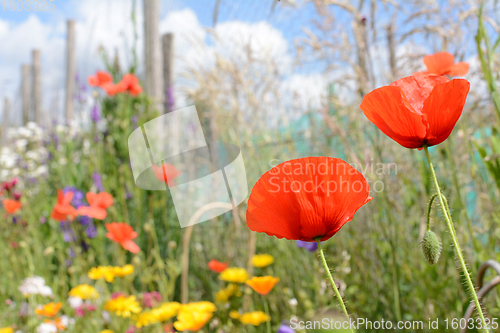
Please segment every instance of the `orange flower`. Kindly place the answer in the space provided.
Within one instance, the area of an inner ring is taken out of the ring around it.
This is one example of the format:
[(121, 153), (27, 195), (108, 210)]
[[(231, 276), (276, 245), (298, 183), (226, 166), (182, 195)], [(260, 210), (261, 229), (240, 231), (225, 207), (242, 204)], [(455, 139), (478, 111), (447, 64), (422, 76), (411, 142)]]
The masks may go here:
[(265, 276), (263, 277), (254, 277), (251, 279), (246, 281), (247, 286), (248, 285), (255, 291), (261, 295), (267, 295), (274, 287), (279, 281), (281, 279), (270, 276)]
[(88, 79), (88, 84), (91, 86), (101, 86), (101, 87), (105, 84), (110, 83), (112, 82), (112, 78), (110, 74), (106, 72), (102, 71), (97, 71), (95, 75), (93, 76), (89, 76)]
[(12, 214), (14, 213), (22, 207), (22, 205), (19, 201), (11, 199), (4, 199), (3, 202), (4, 207), (7, 212), (8, 213)]
[(51, 302), (38, 309), (35, 309), (35, 313), (42, 316), (51, 318), (55, 317), (61, 308), (63, 303), (59, 302), (57, 303)]
[(73, 192), (68, 192), (64, 195), (62, 190), (58, 190), (57, 202), (53, 209), (51, 216), (54, 219), (58, 221), (64, 221), (68, 220), (73, 220), (78, 214), (76, 209), (70, 205), (73, 197)]
[(114, 222), (112, 223), (108, 223), (104, 225), (108, 231), (106, 237), (118, 243), (125, 249), (133, 253), (139, 253), (140, 249), (137, 244), (135, 244), (132, 240), (138, 236), (137, 232), (135, 232), (131, 226), (125, 223), (118, 223)]
[(78, 209), (78, 213), (82, 215), (102, 220), (106, 218), (107, 214), (106, 209), (110, 207), (113, 203), (113, 197), (109, 193), (105, 192), (101, 192), (97, 194), (95, 193), (89, 192), (85, 195), (90, 206), (80, 206)]
[(229, 266), (227, 262), (219, 262), (218, 260), (214, 259), (212, 259), (208, 264), (208, 268), (214, 272), (219, 273), (220, 273), (225, 270)]
[(465, 62), (454, 63), (454, 57), (451, 53), (445, 52), (440, 52), (424, 57), (423, 61), (427, 68), (427, 71), (419, 72), (414, 73), (417, 74), (433, 74), (437, 75), (458, 76), (462, 76), (466, 75), (469, 69), (469, 64)]
[(152, 168), (155, 175), (158, 180), (163, 181), (170, 186), (171, 186), (175, 185), (173, 180), (178, 176), (180, 175), (180, 172), (172, 165), (167, 163), (163, 163), (161, 168), (158, 166), (154, 164)]
[(63, 318), (59, 317), (61, 318), (57, 318), (52, 321), (47, 319), (43, 322), (54, 325), (58, 330), (59, 331), (63, 331), (66, 329), (66, 325), (68, 320), (63, 320)]

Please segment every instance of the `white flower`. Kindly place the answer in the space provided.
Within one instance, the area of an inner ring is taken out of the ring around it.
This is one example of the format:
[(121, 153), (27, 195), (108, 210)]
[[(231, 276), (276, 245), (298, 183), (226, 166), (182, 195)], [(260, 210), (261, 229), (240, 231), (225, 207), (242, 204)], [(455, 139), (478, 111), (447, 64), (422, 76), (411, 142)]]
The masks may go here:
[(15, 141), (15, 144), (18, 149), (19, 150), (23, 150), (27, 145), (28, 144), (28, 140), (26, 139), (20, 139)]
[(57, 333), (58, 331), (57, 327), (52, 323), (43, 323), (38, 326), (37, 325), (36, 332), (39, 333)]
[(83, 300), (81, 298), (77, 297), (69, 297), (68, 300), (68, 302), (71, 308), (75, 309), (80, 307), (83, 303)]
[(296, 298), (293, 298), (289, 300), (289, 305), (293, 307), (296, 306), (297, 306), (298, 302)]
[(34, 295), (49, 296), (53, 296), (52, 289), (48, 286), (46, 286), (45, 281), (42, 277), (34, 276), (36, 277), (26, 278), (23, 282), (17, 289), (25, 296)]

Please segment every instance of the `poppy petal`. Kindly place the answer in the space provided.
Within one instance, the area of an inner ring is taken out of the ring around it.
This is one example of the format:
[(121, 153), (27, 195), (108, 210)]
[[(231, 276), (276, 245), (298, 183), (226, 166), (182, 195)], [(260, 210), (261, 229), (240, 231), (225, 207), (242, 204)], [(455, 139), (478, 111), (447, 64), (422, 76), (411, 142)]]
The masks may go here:
[(443, 84), (436, 85), (424, 104), (423, 112), (426, 118), (429, 128), (426, 138), (429, 146), (436, 145), (444, 141), (451, 133), (462, 112), (471, 83), (464, 79), (455, 79)]
[(453, 77), (458, 76), (465, 76), (467, 73), (469, 69), (469, 63), (463, 62), (461, 62), (451, 65), (447, 71), (446, 75), (453, 76)]
[[(251, 230), (282, 238), (298, 240), (311, 241), (318, 237), (325, 240), (331, 237), (347, 222), (351, 220), (354, 214), (366, 201), (368, 197), (368, 184), (360, 173), (342, 160), (328, 157), (309, 157), (285, 162), (273, 168), (262, 176), (253, 188), (248, 202), (247, 215), (247, 225)], [(358, 183), (355, 190), (352, 186), (354, 182)]]
[(367, 118), (383, 132), (401, 145), (407, 148), (417, 148), (422, 146), (426, 131), (422, 116), (413, 110), (409, 102), (405, 97), (400, 87), (392, 86), (385, 86), (374, 90), (365, 96), (360, 106)]
[(88, 201), (89, 205), (92, 205), (93, 204), (97, 195), (96, 193), (91, 192), (87, 192), (86, 195), (87, 203)]
[(121, 243), (122, 247), (127, 250), (133, 253), (137, 253), (140, 252), (140, 249), (138, 245), (131, 240), (126, 240), (122, 242)]
[(430, 55), (424, 57), (423, 61), (427, 68), (429, 73), (437, 74), (441, 75), (443, 70), (444, 69), (449, 67), (453, 65), (454, 61), (454, 57), (451, 53), (447, 52), (440, 52)]
[(95, 203), (100, 207), (106, 209), (112, 205), (113, 205), (113, 199), (112, 195), (106, 192), (101, 192), (96, 196)]

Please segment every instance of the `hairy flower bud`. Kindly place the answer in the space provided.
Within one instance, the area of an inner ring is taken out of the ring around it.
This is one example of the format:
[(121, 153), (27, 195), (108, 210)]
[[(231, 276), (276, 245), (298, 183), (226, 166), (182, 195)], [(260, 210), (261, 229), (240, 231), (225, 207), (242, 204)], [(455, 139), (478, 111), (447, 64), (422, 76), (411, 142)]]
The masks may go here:
[(427, 262), (431, 265), (433, 265), (438, 262), (441, 252), (442, 247), (441, 242), (438, 236), (431, 230), (427, 230), (424, 235), (421, 244), (422, 251)]

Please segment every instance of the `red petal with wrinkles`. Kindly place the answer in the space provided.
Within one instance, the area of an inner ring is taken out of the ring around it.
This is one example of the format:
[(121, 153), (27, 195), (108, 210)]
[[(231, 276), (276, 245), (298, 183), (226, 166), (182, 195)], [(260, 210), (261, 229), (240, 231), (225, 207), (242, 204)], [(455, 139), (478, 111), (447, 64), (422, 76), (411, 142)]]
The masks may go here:
[(385, 134), (406, 148), (417, 148), (422, 146), (426, 132), (426, 128), (422, 116), (413, 109), (410, 103), (404, 95), (400, 87), (392, 86), (386, 86), (376, 89), (365, 96), (360, 106), (367, 118), (381, 130)]
[(253, 188), (248, 202), (247, 215), (247, 225), (251, 230), (282, 238), (307, 241), (314, 241), (318, 236), (323, 240), (327, 240), (337, 233), (344, 224), (350, 221), (357, 210), (372, 198), (368, 195), (368, 183), (362, 174), (340, 159), (325, 157), (308, 157), (285, 162), (273, 168), (262, 176)]
[(447, 139), (451, 133), (456, 123), (460, 117), (470, 88), (470, 83), (464, 79), (455, 79), (446, 83), (437, 85), (429, 96), (425, 101), (423, 110), (428, 126), (428, 131), (426, 138), (429, 146), (437, 145)]

